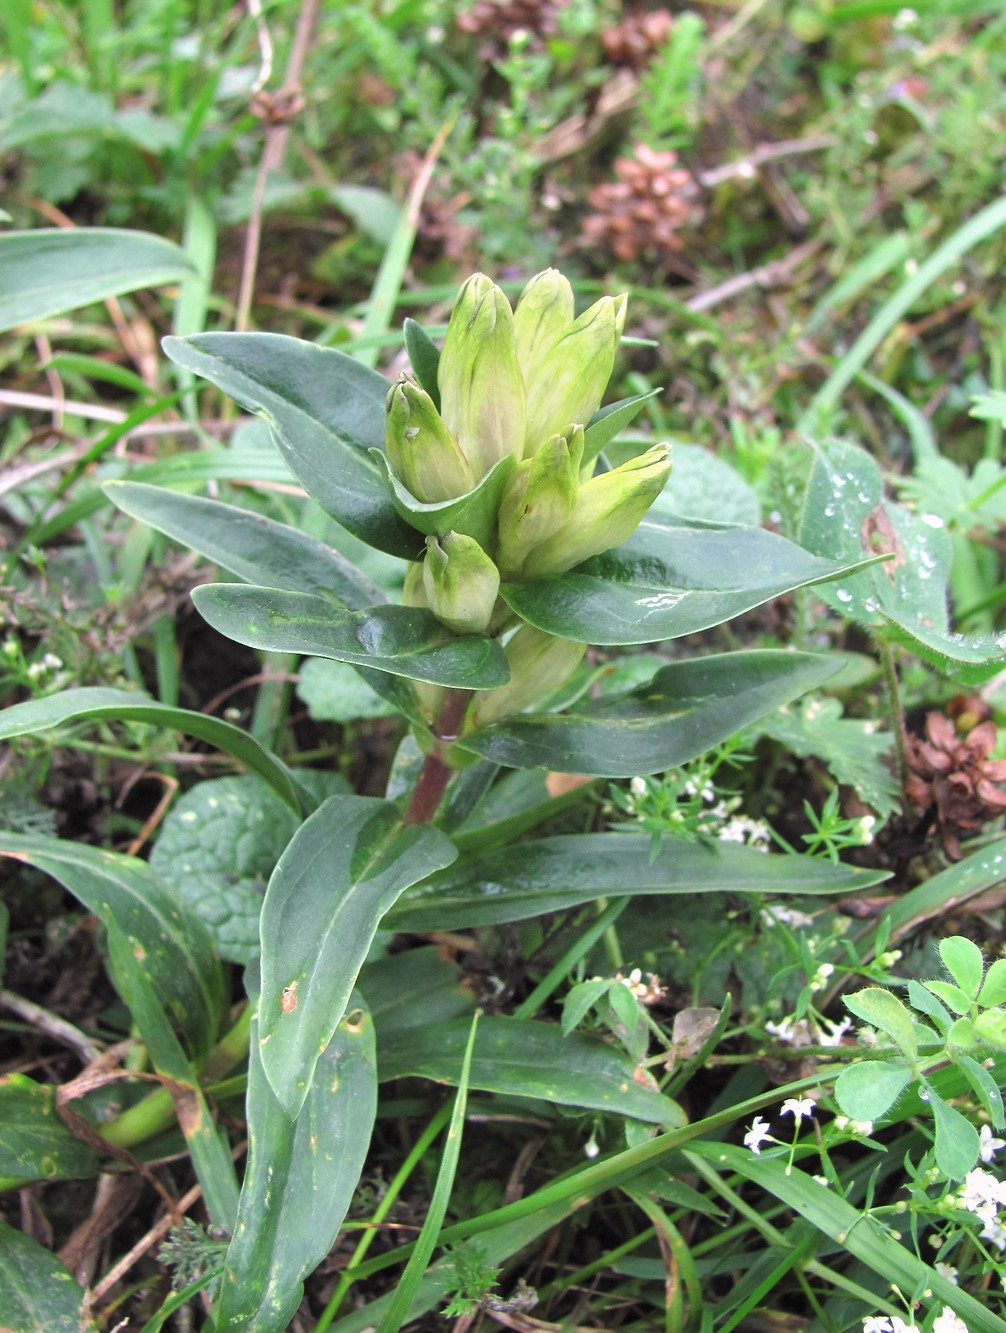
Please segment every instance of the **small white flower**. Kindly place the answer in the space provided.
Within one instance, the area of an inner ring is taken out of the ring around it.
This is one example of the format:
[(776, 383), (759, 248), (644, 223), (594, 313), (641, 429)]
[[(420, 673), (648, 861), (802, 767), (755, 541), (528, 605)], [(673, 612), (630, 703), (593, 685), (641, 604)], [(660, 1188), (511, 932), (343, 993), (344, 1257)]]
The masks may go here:
[(995, 1153), (1006, 1147), (1006, 1140), (995, 1138), (989, 1125), (983, 1124), (980, 1131), (980, 1155), (982, 1162), (991, 1163)]
[(824, 1187), (830, 1187), (831, 1182), (827, 1176), (819, 1173), (811, 1178)]
[(767, 1021), (764, 1025), (765, 1031), (778, 1039), (781, 1043), (797, 1047), (815, 1044), (808, 1020), (804, 1019), (797, 1020), (791, 1015), (784, 1018), (778, 1023)]
[(787, 1098), (783, 1103), (780, 1114), (784, 1115), (790, 1112), (794, 1117), (794, 1123), (798, 1122), (803, 1118), (810, 1118), (816, 1106), (815, 1101), (811, 1096), (800, 1098)]
[(890, 1318), (886, 1316), (868, 1316), (863, 1318), (863, 1333), (892, 1333), (892, 1326)]
[(648, 785), (645, 778), (637, 776), (632, 778), (630, 784), (630, 790), (633, 796), (637, 798), (645, 797), (648, 792)]
[(958, 1285), (958, 1269), (950, 1264), (943, 1262), (936, 1262), (934, 1265), (935, 1271), (954, 1285)]
[(599, 1155), (600, 1149), (595, 1136), (592, 1134), (590, 1139), (584, 1144), (583, 1151), (585, 1156), (589, 1159), (594, 1159)]
[(841, 1045), (843, 1036), (851, 1029), (851, 1019), (846, 1017), (837, 1022), (824, 1020), (829, 1031), (819, 1030), (818, 1039), (818, 1044), (825, 1047), (831, 1047)]
[(948, 1306), (944, 1306), (940, 1315), (935, 1318), (933, 1325), (933, 1333), (968, 1333), (968, 1328), (965, 1322)]
[(771, 1137), (769, 1126), (761, 1116), (756, 1116), (743, 1139), (744, 1145), (750, 1149), (756, 1155), (760, 1154), (762, 1143)]
[(870, 1120), (863, 1121), (850, 1119), (848, 1125), (848, 1129), (852, 1134), (863, 1137), (868, 1137), (872, 1134), (874, 1126), (874, 1122)]
[(910, 1324), (899, 1316), (893, 1316), (891, 1321), (892, 1327), (892, 1333), (921, 1333), (915, 1324)]
[(978, 1216), (984, 1221), (994, 1220), (1000, 1206), (1006, 1203), (1006, 1186), (997, 1177), (981, 1168), (975, 1168), (966, 1175), (960, 1195), (960, 1206)]

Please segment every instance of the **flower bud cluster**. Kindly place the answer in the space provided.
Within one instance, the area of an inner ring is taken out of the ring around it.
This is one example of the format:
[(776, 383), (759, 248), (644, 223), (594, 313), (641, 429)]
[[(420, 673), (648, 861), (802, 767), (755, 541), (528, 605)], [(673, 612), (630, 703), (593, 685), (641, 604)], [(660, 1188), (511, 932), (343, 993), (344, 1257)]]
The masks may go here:
[[(550, 578), (628, 539), (670, 475), (669, 447), (661, 445), (609, 472), (590, 476), (592, 459), (584, 464), (584, 429), (599, 406), (611, 373), (625, 321), (626, 296), (601, 298), (577, 318), (570, 282), (553, 269), (531, 278), (513, 309), (504, 293), (485, 274), (475, 274), (462, 286), (451, 316), (439, 362), (436, 389), (440, 401), (407, 376), (399, 379), (387, 393), (386, 454), (392, 473), (419, 506), (435, 506), (470, 495), (491, 472), (510, 459), (490, 536), (481, 542), (456, 530), (428, 537), (422, 567), (422, 598), (413, 578), (410, 597), (425, 604), (456, 634), (500, 633), (515, 621), (498, 597), (500, 584)], [(513, 676), (509, 685), (478, 698), (477, 725), (519, 710), (536, 696), (563, 682), (585, 649), (523, 625), (506, 646)]]

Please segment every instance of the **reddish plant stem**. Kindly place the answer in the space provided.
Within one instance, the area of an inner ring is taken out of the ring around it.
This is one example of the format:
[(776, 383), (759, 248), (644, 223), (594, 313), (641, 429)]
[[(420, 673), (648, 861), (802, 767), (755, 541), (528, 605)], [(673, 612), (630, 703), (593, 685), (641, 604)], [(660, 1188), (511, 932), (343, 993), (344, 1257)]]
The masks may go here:
[(471, 697), (471, 691), (449, 689), (435, 728), (437, 742), (434, 749), (426, 755), (415, 787), (403, 818), (404, 824), (427, 824), (432, 823), (453, 771), (443, 758), (445, 748), (457, 739), (465, 711)]

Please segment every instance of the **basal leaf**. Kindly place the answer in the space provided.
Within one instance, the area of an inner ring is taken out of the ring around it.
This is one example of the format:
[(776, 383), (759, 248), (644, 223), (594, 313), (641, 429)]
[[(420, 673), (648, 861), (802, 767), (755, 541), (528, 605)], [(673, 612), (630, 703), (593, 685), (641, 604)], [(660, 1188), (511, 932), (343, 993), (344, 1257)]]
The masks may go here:
[(233, 505), (132, 481), (106, 482), (104, 491), (119, 508), (196, 551), (248, 583), (323, 596), (354, 610), (388, 601), (381, 589), (336, 551), (298, 530)]
[(508, 847), (504, 863), (499, 851), (467, 855), (408, 890), (388, 914), (387, 925), (399, 931), (451, 930), (520, 920), (540, 914), (566, 910), (601, 897), (648, 896), (713, 893), (853, 894), (885, 878), (883, 872), (862, 871), (816, 858), (767, 855), (754, 848), (725, 842), (712, 847), (665, 838), (656, 857), (651, 857), (651, 842), (646, 834), (598, 833), (549, 837)]
[(788, 651), (756, 650), (675, 662), (659, 671), (649, 683), (620, 696), (592, 701), (564, 714), (523, 714), (466, 735), (459, 745), (502, 766), (520, 768), (541, 767), (594, 776), (627, 777), (661, 772), (692, 759), (776, 707), (823, 683), (842, 667), (839, 659)]
[(524, 618), (549, 633), (598, 644), (642, 644), (689, 635), (731, 619), (768, 600), (799, 587), (834, 579), (863, 563), (823, 559), (766, 530), (667, 517), (646, 519), (623, 546), (595, 556), (559, 578), (505, 585), (500, 591), (507, 603)]
[(402, 606), (376, 606), (360, 612), (342, 611), (320, 596), (238, 584), (212, 584), (193, 589), (193, 600), (202, 615), (214, 628), (238, 642), (260, 649), (326, 657), (407, 678), (462, 689), (493, 689), (506, 683), (510, 676), (503, 651), (497, 641), (474, 635), (455, 637), (429, 611)]
[(202, 740), (231, 755), (265, 780), (295, 812), (310, 811), (317, 804), (282, 762), (241, 728), (203, 713), (162, 705), (137, 692), (101, 687), (83, 687), (8, 707), (0, 713), (0, 740), (47, 731), (69, 722), (100, 720), (135, 721), (179, 731)]
[(937, 667), (967, 684), (978, 684), (996, 674), (1006, 657), (1002, 642), (991, 636), (964, 636), (950, 631), (946, 592), (952, 560), (952, 543), (941, 519), (931, 514), (914, 514), (901, 505), (884, 499), (883, 478), (875, 461), (861, 449), (844, 441), (830, 440), (815, 447), (815, 459), (806, 494), (799, 540), (805, 547), (823, 557), (846, 562), (886, 552), (893, 560), (843, 577), (837, 582), (822, 589), (821, 596), (839, 613), (895, 639)]
[(15, 1333), (54, 1333), (58, 1330), (74, 1333), (94, 1326), (85, 1321), (83, 1292), (65, 1266), (50, 1252), (24, 1233), (0, 1221), (0, 1328)]
[(8, 232), (0, 236), (0, 332), (30, 321), (38, 320), (133, 290), (184, 280), (196, 274), (191, 260), (176, 244), (162, 237), (135, 231), (107, 228), (47, 229)]
[(216, 1037), (225, 1004), (222, 971), (203, 922), (187, 909), (145, 862), (128, 856), (53, 838), (33, 837), (0, 831), (0, 855), (29, 864), (54, 878), (104, 923), (114, 922), (128, 939), (132, 948), (144, 957), (147, 974), (159, 1000), (188, 1043), (197, 1064), (204, 1058)]
[(368, 450), (383, 447), (387, 380), (342, 352), (284, 336), (271, 334), (208, 333), (184, 339), (166, 338), (163, 347), (173, 361), (211, 381), (250, 411), (265, 420), (284, 459), (306, 489), (325, 511), (366, 542), (399, 557), (415, 558), (415, 534), (396, 514), (383, 480)]
[[(500, 1016), (481, 1019), (470, 1074), (471, 1087), (507, 1095), (536, 1098), (557, 1104), (588, 1107), (674, 1128), (684, 1124), (686, 1119), (678, 1104), (660, 1093), (651, 1075), (635, 1065), (624, 1052), (602, 1041), (575, 1033), (564, 1037), (558, 1025)], [(395, 1035), (381, 1045), (379, 1073), (381, 1080), (415, 1076), (456, 1084), (471, 1022), (464, 1018), (421, 1029), (411, 1029)]]
[(310, 1087), (315, 1063), (340, 1019), (382, 917), (406, 887), (451, 863), (457, 852), (449, 840), (433, 828), (401, 825), (398, 808), (384, 801), (354, 796), (333, 796), (302, 825), (281, 858), (268, 887), (261, 917), (262, 993), (259, 1014), (261, 1051), (265, 1072), (276, 1096), (291, 1117), (296, 1116)]
[(318, 1057), (300, 1115), (291, 1121), (275, 1096), (262, 1069), (256, 1030), (253, 1023), (247, 1102), (249, 1157), (239, 1204), (237, 1223), (228, 1251), (219, 1299), (213, 1311), (217, 1333), (285, 1333), (300, 1303), (304, 1280), (331, 1249), (357, 1186), (369, 1146), (376, 1109), (376, 1073), (373, 1022), (358, 997)]
[(0, 1176), (5, 1180), (26, 1182), (89, 1177), (96, 1174), (98, 1159), (95, 1151), (70, 1133), (56, 1114), (56, 1087), (37, 1083), (24, 1075), (15, 1073), (0, 1077)]

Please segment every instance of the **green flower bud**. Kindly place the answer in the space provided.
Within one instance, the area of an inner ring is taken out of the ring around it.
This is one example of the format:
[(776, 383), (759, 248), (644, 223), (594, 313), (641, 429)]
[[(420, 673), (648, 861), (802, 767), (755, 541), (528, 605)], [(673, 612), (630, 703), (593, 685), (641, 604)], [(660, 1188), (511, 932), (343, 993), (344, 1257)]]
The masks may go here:
[[(555, 331), (552, 321), (540, 315), (532, 339), (522, 334), (521, 347), (533, 345), (533, 354), (520, 360), (527, 396), (527, 412), (524, 455), (529, 456), (555, 433), (566, 434), (574, 423), (587, 424), (599, 405), (611, 375), (625, 320), (627, 299), (624, 294), (616, 298), (605, 297), (594, 304), (553, 341), (547, 351), (539, 351)], [(565, 309), (564, 297), (558, 293), (555, 300)]]
[(398, 478), (417, 500), (427, 503), (436, 503), (464, 495), (474, 487), (477, 479), (457, 442), (446, 427), (431, 398), (420, 386), (403, 377), (390, 390), (386, 399), (386, 452), (392, 468)]
[(518, 362), (524, 372), (543, 360), (559, 340), (569, 331), (575, 320), (575, 308), (573, 290), (567, 279), (555, 269), (548, 269), (531, 278), (518, 299), (514, 312), (515, 345)]
[(521, 711), (538, 698), (562, 685), (582, 659), (587, 644), (550, 635), (530, 625), (522, 625), (512, 636), (504, 647), (511, 673), (510, 683), (495, 690), (477, 692), (466, 716), (466, 730), (484, 726)]
[(499, 573), (494, 563), (475, 540), (467, 535), (450, 532), (444, 538), (427, 537), (427, 552), (423, 567), (423, 584), (430, 608), (441, 621), (456, 634), (481, 634), (487, 629), (496, 603), (500, 582)]
[(406, 570), (403, 583), (402, 600), (403, 605), (407, 607), (429, 609), (429, 603), (424, 586), (423, 571), (423, 561), (409, 563)]
[(515, 354), (513, 316), (507, 297), (484, 274), (475, 274), (461, 289), (450, 319), (438, 369), (442, 419), (457, 440), (477, 482), (507, 454), (522, 458), (525, 433), (525, 388)]
[(579, 486), (578, 473), (583, 451), (583, 426), (575, 426), (568, 440), (556, 434), (530, 458), (521, 462), (510, 476), (499, 507), (497, 560), (503, 579), (512, 580), (518, 576), (527, 555), (566, 523), (573, 509)]
[(523, 579), (545, 578), (560, 573), (598, 553), (617, 547), (632, 534), (663, 487), (671, 470), (670, 447), (662, 443), (610, 472), (593, 477), (580, 487), (572, 513), (563, 527), (530, 553), (525, 562), (522, 574)]

